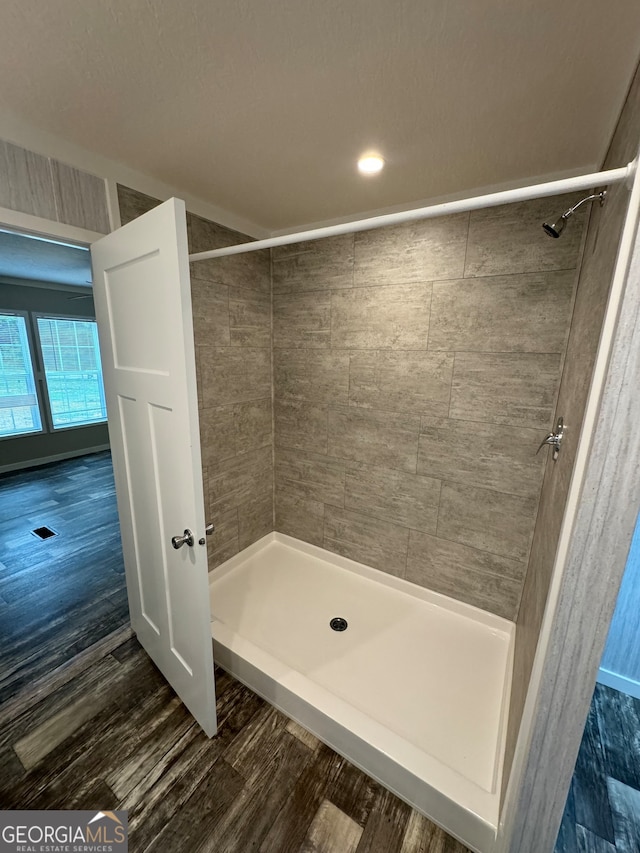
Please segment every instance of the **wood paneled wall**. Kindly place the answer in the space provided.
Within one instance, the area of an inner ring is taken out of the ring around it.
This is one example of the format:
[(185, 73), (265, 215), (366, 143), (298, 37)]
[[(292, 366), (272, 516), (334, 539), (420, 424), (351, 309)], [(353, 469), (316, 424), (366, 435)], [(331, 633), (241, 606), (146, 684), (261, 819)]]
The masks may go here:
[(105, 234), (110, 230), (105, 184), (102, 178), (32, 152), (8, 142), (0, 140), (0, 206), (50, 220)]

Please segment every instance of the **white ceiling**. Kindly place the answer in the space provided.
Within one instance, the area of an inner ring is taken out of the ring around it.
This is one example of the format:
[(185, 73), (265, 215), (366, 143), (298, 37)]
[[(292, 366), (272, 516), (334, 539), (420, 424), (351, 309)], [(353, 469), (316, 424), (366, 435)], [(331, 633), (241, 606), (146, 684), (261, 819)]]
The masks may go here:
[[(43, 0), (3, 0), (0, 9), (0, 109), (11, 111), (38, 128), (152, 176), (274, 232), (502, 185), (520, 185), (538, 177), (589, 171), (600, 165), (628, 88), (640, 50), (640, 1), (628, 0), (372, 0)], [(357, 155), (373, 147), (387, 158), (387, 169), (377, 178), (361, 178), (354, 169)]]

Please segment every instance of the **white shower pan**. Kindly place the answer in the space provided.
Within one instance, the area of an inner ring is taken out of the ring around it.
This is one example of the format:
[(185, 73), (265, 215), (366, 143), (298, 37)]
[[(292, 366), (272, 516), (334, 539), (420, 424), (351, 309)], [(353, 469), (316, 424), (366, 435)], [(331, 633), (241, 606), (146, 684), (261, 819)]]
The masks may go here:
[[(215, 660), (220, 666), (469, 847), (482, 853), (493, 850), (497, 825), (513, 653), (514, 626), (510, 621), (279, 533), (272, 533), (223, 564), (209, 575)], [(339, 633), (329, 626), (334, 617), (344, 618), (349, 626)]]

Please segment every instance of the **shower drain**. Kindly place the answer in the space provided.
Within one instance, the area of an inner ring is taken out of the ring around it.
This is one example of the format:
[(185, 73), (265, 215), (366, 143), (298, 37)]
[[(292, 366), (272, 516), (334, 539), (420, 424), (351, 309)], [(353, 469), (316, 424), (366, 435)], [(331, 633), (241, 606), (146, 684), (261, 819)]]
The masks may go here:
[(346, 619), (339, 617), (333, 617), (329, 623), (332, 630), (339, 632), (345, 631), (348, 626)]

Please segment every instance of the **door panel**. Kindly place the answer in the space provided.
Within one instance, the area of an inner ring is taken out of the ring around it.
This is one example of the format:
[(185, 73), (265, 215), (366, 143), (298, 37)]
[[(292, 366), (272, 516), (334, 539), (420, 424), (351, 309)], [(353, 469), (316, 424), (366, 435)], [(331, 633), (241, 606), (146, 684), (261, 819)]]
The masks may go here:
[[(182, 201), (172, 199), (92, 245), (95, 305), (99, 328), (112, 450), (132, 623), (139, 640), (208, 735), (215, 734), (216, 724), (206, 545), (199, 545), (205, 531), (185, 207)], [(174, 549), (170, 540), (187, 529), (193, 532), (195, 543)]]

